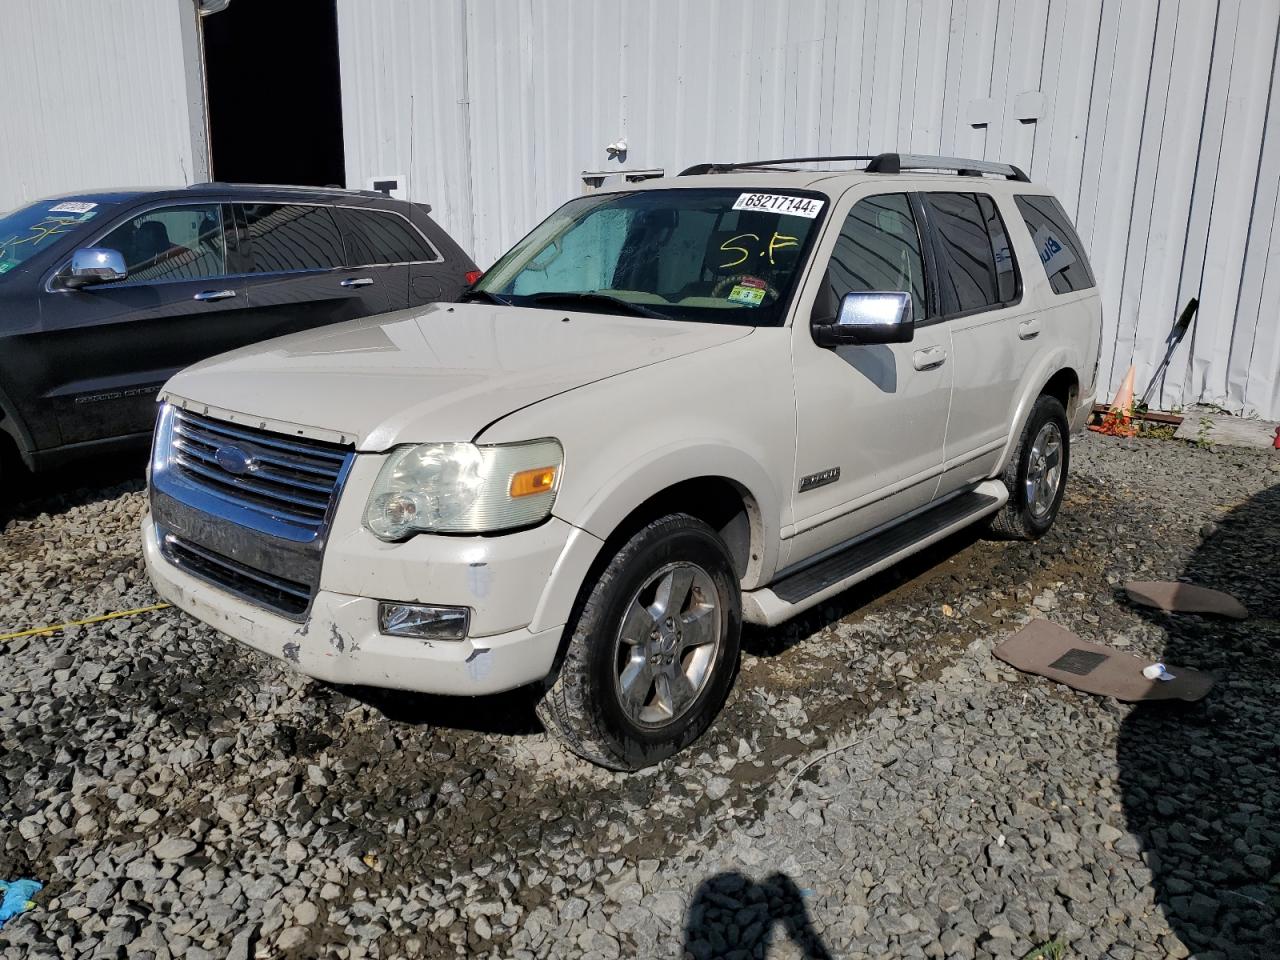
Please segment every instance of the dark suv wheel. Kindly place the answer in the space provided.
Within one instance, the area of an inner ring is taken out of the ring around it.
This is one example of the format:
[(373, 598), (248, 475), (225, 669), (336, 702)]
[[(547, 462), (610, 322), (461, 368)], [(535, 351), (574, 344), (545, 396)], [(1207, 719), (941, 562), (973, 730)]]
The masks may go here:
[(1005, 469), (1002, 479), (1010, 494), (1009, 502), (991, 521), (992, 532), (1004, 538), (1030, 540), (1040, 538), (1050, 529), (1057, 515), (1065, 489), (1069, 465), (1069, 428), (1065, 411), (1060, 401), (1050, 395), (1041, 395), (1034, 405), (1018, 444)]
[(573, 623), (561, 670), (536, 709), (543, 724), (577, 754), (590, 761), (614, 769), (635, 770), (658, 762), (689, 745), (710, 726), (729, 693), (737, 666), (741, 626), (739, 586), (727, 548), (713, 528), (686, 514), (671, 514), (649, 523), (624, 544), (597, 579)]

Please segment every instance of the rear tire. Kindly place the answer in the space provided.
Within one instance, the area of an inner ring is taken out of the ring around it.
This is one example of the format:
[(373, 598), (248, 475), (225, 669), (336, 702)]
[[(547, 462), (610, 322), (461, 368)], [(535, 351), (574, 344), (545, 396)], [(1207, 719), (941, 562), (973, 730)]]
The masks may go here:
[(991, 521), (990, 530), (996, 537), (1004, 539), (1033, 540), (1040, 538), (1051, 528), (1058, 512), (1066, 486), (1070, 455), (1069, 427), (1064, 409), (1060, 401), (1050, 395), (1041, 395), (1036, 401), (1015, 449), (1001, 478), (1010, 495), (1008, 503)]
[(577, 616), (566, 629), (571, 631), (561, 670), (535, 709), (544, 726), (577, 755), (604, 767), (630, 771), (653, 765), (685, 748), (708, 729), (727, 697), (737, 668), (741, 626), (741, 600), (733, 563), (724, 542), (711, 527), (690, 515), (672, 514), (648, 523), (623, 545), (592, 586)]

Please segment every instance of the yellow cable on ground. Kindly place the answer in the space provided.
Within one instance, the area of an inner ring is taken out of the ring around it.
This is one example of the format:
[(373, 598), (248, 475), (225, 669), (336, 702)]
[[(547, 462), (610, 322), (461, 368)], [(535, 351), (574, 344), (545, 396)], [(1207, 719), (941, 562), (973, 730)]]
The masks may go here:
[(56, 632), (72, 626), (82, 626), (169, 608), (172, 604), (166, 603), (160, 603), (131, 610), (114, 612), (85, 619), (49, 626), (0, 635), (0, 642), (31, 636)]

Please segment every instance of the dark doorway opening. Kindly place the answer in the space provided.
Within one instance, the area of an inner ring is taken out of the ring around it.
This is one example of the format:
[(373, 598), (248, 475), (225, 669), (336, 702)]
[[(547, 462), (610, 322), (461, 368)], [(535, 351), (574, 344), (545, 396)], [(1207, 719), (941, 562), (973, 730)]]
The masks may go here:
[(213, 178), (221, 181), (322, 186), (345, 184), (336, 0), (233, 0), (224, 11), (202, 18)]

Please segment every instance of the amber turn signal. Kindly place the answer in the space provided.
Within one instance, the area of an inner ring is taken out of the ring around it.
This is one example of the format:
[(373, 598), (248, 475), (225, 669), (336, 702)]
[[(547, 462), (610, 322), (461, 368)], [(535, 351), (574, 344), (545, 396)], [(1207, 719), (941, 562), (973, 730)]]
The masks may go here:
[(509, 490), (511, 498), (517, 498), (549, 492), (554, 488), (557, 467), (547, 466), (522, 471), (512, 476)]

